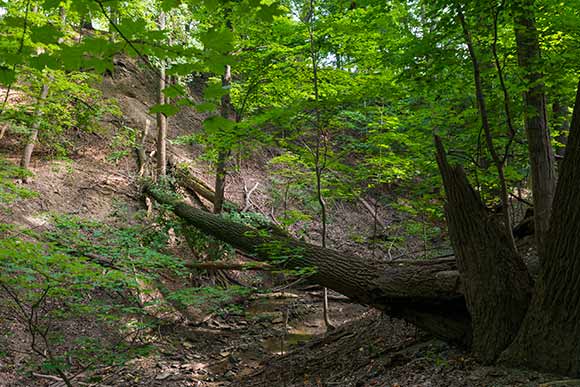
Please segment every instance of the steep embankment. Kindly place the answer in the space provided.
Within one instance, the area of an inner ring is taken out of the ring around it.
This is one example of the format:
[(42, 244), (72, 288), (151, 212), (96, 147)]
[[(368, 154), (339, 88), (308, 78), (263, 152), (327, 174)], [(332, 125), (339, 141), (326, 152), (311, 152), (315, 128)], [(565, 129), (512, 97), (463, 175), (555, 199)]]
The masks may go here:
[[(95, 370), (82, 372), (78, 378), (88, 385), (117, 386), (194, 386), (198, 387), (237, 386), (318, 386), (325, 385), (362, 386), (535, 386), (547, 376), (497, 368), (482, 368), (460, 351), (418, 334), (415, 329), (340, 299), (331, 303), (331, 316), (337, 325), (345, 325), (324, 338), (318, 293), (297, 291), (274, 299), (259, 298), (246, 301), (243, 314), (209, 314), (199, 321), (167, 320), (153, 315), (156, 328), (138, 338), (154, 346), (152, 353), (135, 358), (124, 366), (99, 367)], [(142, 205), (137, 183), (136, 163), (130, 150), (125, 157), (113, 160), (110, 156), (117, 148), (113, 139), (123, 133), (123, 125), (139, 130), (150, 120), (153, 129), (155, 120), (147, 111), (155, 102), (155, 78), (131, 60), (119, 58), (113, 75), (105, 78), (100, 87), (106, 97), (116, 99), (123, 113), (121, 120), (104, 123), (109, 131), (97, 134), (75, 133), (69, 160), (51, 160), (43, 158), (43, 147), (39, 147), (31, 167), (35, 177), (26, 186), (38, 193), (37, 197), (19, 202), (3, 214), (3, 221), (38, 231), (50, 226), (47, 213), (73, 214), (84, 218), (108, 222), (116, 214), (122, 213), (127, 223)], [(30, 341), (25, 328), (5, 317), (0, 319), (0, 386), (62, 386), (58, 379), (30, 363)], [(270, 216), (273, 205), (265, 156), (258, 155), (250, 160), (243, 160), (228, 180), (227, 197), (240, 205), (244, 204), (244, 189), (260, 184), (253, 197), (254, 209)], [(368, 254), (368, 247), (353, 242), (353, 235), (369, 235), (372, 228), (372, 217), (361, 203), (337, 202), (333, 208), (330, 242), (335, 248)], [(99, 343), (105, 343), (117, 335), (116, 329), (107, 328), (88, 319), (72, 321), (63, 328), (69, 339), (88, 334)], [(168, 132), (171, 139), (200, 130), (204, 116), (187, 107), (169, 120)], [(197, 146), (173, 145), (171, 150), (179, 160), (188, 161), (196, 176), (208, 183), (212, 183), (212, 168), (206, 163), (195, 158), (203, 151)], [(17, 162), (19, 147), (8, 133), (0, 145), (1, 154)], [(75, 372), (83, 369), (83, 364), (72, 358), (66, 360)], [(152, 130), (146, 142), (147, 154), (154, 150), (154, 134)], [(309, 240), (317, 241), (316, 225), (314, 221), (308, 230)], [(389, 222), (386, 209), (378, 209)]]

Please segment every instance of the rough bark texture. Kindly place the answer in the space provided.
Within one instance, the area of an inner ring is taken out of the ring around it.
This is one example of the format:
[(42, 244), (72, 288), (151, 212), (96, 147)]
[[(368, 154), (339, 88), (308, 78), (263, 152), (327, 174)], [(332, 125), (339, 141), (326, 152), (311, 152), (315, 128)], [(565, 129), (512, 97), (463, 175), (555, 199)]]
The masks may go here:
[(546, 239), (548, 252), (530, 309), (514, 342), (502, 356), (503, 360), (519, 365), (580, 376), (580, 260), (578, 256), (580, 249), (580, 89), (579, 84), (568, 142), (555, 195), (550, 229)]
[(46, 82), (42, 87), (38, 102), (38, 105), (35, 111), (34, 116), (35, 120), (32, 125), (32, 131), (24, 148), (20, 164), (21, 168), (25, 169), (29, 169), (32, 154), (34, 150), (35, 145), (38, 139), (38, 134), (40, 123), (40, 117), (41, 113), (40, 104), (47, 98), (49, 90), (49, 86)]
[(223, 208), (225, 193), (226, 171), (226, 163), (228, 155), (228, 152), (224, 151), (220, 151), (218, 154), (218, 158), (216, 166), (215, 187), (215, 192), (213, 204), (213, 212), (217, 214), (221, 212)]
[(540, 68), (541, 61), (539, 40), (533, 12), (534, 7), (533, 0), (515, 0), (512, 9), (514, 15), (517, 52), (519, 65), (525, 72), (524, 78), (528, 88), (524, 93), (525, 123), (531, 171), (532, 185), (535, 213), (535, 233), (539, 254), (541, 259), (546, 256), (545, 240), (549, 227), (550, 213), (556, 185), (555, 164), (547, 122), (544, 86), (542, 79), (543, 75)]
[[(215, 194), (213, 190), (206, 184), (201, 180), (197, 178), (185, 167), (177, 165), (174, 169), (174, 174), (177, 179), (179, 184), (185, 188), (192, 191), (212, 203), (215, 203)], [(238, 205), (235, 203), (224, 198), (223, 203), (228, 207), (234, 209), (238, 209)], [(172, 164), (171, 160), (169, 164)]]
[[(568, 133), (570, 128), (570, 123), (569, 119), (568, 106), (564, 103), (557, 99), (553, 104), (552, 109), (553, 117), (556, 124), (556, 130), (558, 133), (556, 139), (559, 143), (564, 145), (564, 146), (557, 148), (557, 155), (561, 158), (563, 158), (565, 153), (565, 146), (567, 142)], [(558, 167), (561, 168), (561, 163), (559, 163)]]
[(509, 211), (509, 202), (508, 189), (504, 172), (505, 160), (498, 153), (495, 147), (484, 94), (479, 61), (476, 54), (472, 38), (463, 14), (460, 10), (459, 17), (472, 63), (474, 74), (474, 82), (476, 98), (485, 136), (487, 148), (497, 169), (500, 186), (500, 195), (504, 220), (504, 226), (508, 241), (512, 250), (516, 251), (515, 241), (511, 232), (512, 228), (512, 224)]
[(140, 177), (144, 176), (147, 162), (147, 156), (145, 150), (145, 142), (149, 132), (149, 127), (150, 123), (149, 119), (146, 118), (144, 128), (139, 136), (138, 141), (135, 148), (136, 157), (137, 157), (138, 174)]
[[(215, 188), (214, 209), (214, 213), (221, 213), (225, 197), (226, 169), (226, 163), (230, 153), (228, 149), (220, 149), (218, 153), (218, 157), (216, 165)], [(233, 107), (229, 93), (228, 93), (221, 97), (221, 116), (232, 121), (237, 121), (235, 111)], [(226, 65), (224, 74), (222, 77), (222, 86), (227, 89), (231, 84), (231, 65)], [(231, 30), (231, 25), (228, 20), (228, 26)]]
[[(167, 160), (166, 151), (167, 121), (167, 117), (159, 111), (156, 116), (158, 129), (157, 138), (157, 172), (158, 176), (166, 176), (166, 171)], [(162, 62), (160, 66), (159, 79), (158, 104), (162, 105), (166, 103), (163, 91), (166, 85), (166, 77), (165, 64)], [(159, 29), (164, 31), (166, 22), (166, 16), (164, 12), (161, 12), (159, 19)]]
[[(194, 200), (198, 201), (199, 199), (198, 195), (212, 203), (214, 203), (215, 197), (215, 192), (201, 180), (194, 176), (188, 168), (178, 165), (174, 159), (169, 158), (169, 165), (173, 166), (173, 173), (177, 180), (178, 184), (193, 196)], [(268, 230), (280, 236), (290, 237), (290, 235), (286, 230), (274, 223), (270, 223), (268, 226)], [(224, 206), (223, 210), (226, 209), (229, 211), (240, 211), (240, 206), (233, 202), (226, 199), (224, 199)], [(198, 205), (205, 210), (208, 210), (202, 202), (197, 202)]]
[(470, 319), (465, 306), (454, 259), (397, 263), (374, 262), (355, 256), (349, 256), (331, 249), (327, 249), (290, 238), (254, 229), (192, 207), (146, 185), (145, 190), (159, 202), (173, 206), (175, 214), (199, 229), (259, 259), (267, 260), (278, 267), (292, 269), (313, 268), (314, 272), (311, 278), (320, 284), (347, 296), (356, 302), (371, 305), (392, 316), (404, 318), (423, 329), (443, 338), (468, 345), (471, 341)]
[(204, 270), (231, 270), (246, 271), (244, 270), (253, 271), (279, 271), (280, 269), (266, 263), (262, 262), (241, 263), (237, 262), (223, 261), (211, 261), (209, 262), (201, 262), (187, 263), (185, 266), (191, 269)]
[(458, 268), (461, 275), (466, 303), (472, 319), (473, 333), (473, 349), (483, 362), (492, 362), (509, 345), (517, 333), (528, 306), (531, 283), (525, 264), (516, 251), (505, 228), (483, 205), (478, 195), (470, 185), (461, 166), (449, 166), (440, 139), (436, 137), (437, 159), (447, 196), (446, 213), (450, 237), (456, 256)]

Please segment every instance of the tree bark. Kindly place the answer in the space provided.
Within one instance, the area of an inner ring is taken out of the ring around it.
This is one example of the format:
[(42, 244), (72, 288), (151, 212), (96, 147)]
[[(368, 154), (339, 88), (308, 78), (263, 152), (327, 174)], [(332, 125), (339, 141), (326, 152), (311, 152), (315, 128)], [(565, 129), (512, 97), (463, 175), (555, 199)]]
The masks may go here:
[[(568, 110), (568, 106), (564, 103), (557, 99), (553, 102), (552, 108), (553, 118), (556, 124), (556, 129), (558, 133), (556, 139), (562, 146), (557, 149), (557, 155), (561, 158), (563, 158), (565, 154), (565, 147), (567, 143), (568, 134), (570, 127), (569, 115)], [(558, 167), (561, 168), (561, 162), (559, 162)]]
[(536, 288), (536, 292), (518, 335), (506, 352), (502, 355), (502, 359), (512, 364), (520, 365), (578, 376), (580, 375), (580, 302), (580, 262), (578, 255), (580, 244), (580, 182), (580, 83), (579, 83), (568, 142), (555, 195), (549, 232), (545, 240), (547, 254)]
[(64, 6), (60, 6), (59, 9), (60, 22), (62, 26), (65, 26), (66, 22), (67, 14), (66, 9)]
[(504, 171), (505, 161), (496, 151), (491, 130), (485, 96), (484, 97), (479, 61), (477, 57), (471, 35), (461, 9), (458, 14), (472, 63), (474, 74), (474, 82), (476, 97), (486, 141), (487, 148), (497, 169), (500, 186), (500, 194), (504, 226), (508, 241), (511, 245), (511, 249), (516, 251), (515, 241), (511, 232), (512, 228), (512, 224), (509, 212), (509, 202), (508, 189)]
[(20, 164), (21, 168), (28, 170), (30, 165), (31, 157), (34, 150), (35, 145), (38, 139), (39, 130), (40, 124), (40, 118), (42, 114), (41, 107), (41, 103), (48, 97), (49, 87), (48, 83), (44, 83), (42, 86), (40, 95), (37, 104), (34, 115), (34, 121), (32, 125), (32, 131), (28, 139), (23, 152)]
[(221, 261), (210, 261), (208, 262), (202, 262), (188, 263), (184, 266), (191, 269), (206, 270), (231, 270), (246, 271), (244, 270), (253, 271), (278, 271), (281, 269), (263, 262), (239, 263), (240, 262)]
[[(166, 176), (166, 167), (167, 163), (166, 148), (167, 126), (167, 118), (163, 113), (159, 112), (156, 114), (158, 130), (157, 137), (157, 173), (158, 177)], [(162, 105), (165, 104), (165, 97), (163, 93), (166, 83), (165, 64), (162, 60), (161, 66), (160, 64), (159, 79), (158, 104)], [(159, 29), (164, 31), (166, 22), (166, 16), (163, 11), (159, 16)]]
[(445, 339), (467, 345), (471, 342), (470, 320), (462, 293), (454, 259), (448, 259), (399, 263), (372, 262), (357, 256), (349, 256), (331, 249), (327, 249), (263, 230), (257, 230), (189, 206), (169, 195), (156, 190), (153, 186), (146, 184), (144, 190), (161, 203), (173, 206), (173, 211), (188, 223), (260, 260), (266, 260), (282, 269), (312, 269), (311, 278), (320, 284), (347, 296), (356, 302), (373, 306), (395, 317), (404, 318), (425, 330)]
[[(226, 149), (220, 149), (218, 153), (218, 157), (216, 165), (215, 188), (215, 194), (213, 203), (214, 205), (214, 213), (220, 213), (222, 210), (225, 197), (226, 165), (230, 152)], [(237, 121), (235, 111), (232, 104), (229, 92), (223, 96), (221, 100), (221, 116), (232, 121)], [(228, 87), (231, 85), (231, 65), (226, 65), (224, 73), (222, 77), (222, 87)], [(231, 25), (228, 21), (228, 26), (231, 30)]]
[[(315, 17), (315, 7), (314, 0), (310, 0), (310, 5), (309, 16), (307, 20), (308, 25), (310, 52), (312, 65), (312, 82), (315, 105), (316, 147), (315, 146), (314, 156), (316, 183), (316, 189), (317, 199), (320, 207), (321, 235), (321, 246), (326, 249), (327, 225), (327, 208), (322, 189), (322, 175), (326, 166), (328, 145), (325, 138), (322, 126), (321, 115), (319, 103), (318, 70), (318, 65), (317, 54), (315, 43), (314, 27)], [(335, 329), (330, 320), (329, 312), (328, 291), (326, 286), (323, 291), (323, 320), (327, 330), (331, 330)]]
[(138, 138), (138, 143), (136, 144), (135, 151), (137, 158), (138, 176), (143, 177), (146, 171), (147, 157), (145, 150), (145, 143), (148, 136), (150, 123), (149, 119), (146, 119), (145, 122), (144, 127), (140, 134)]
[(4, 123), (0, 125), (0, 141), (3, 138), (8, 128), (8, 123)]
[(541, 69), (541, 56), (538, 33), (535, 22), (533, 0), (515, 0), (512, 9), (514, 16), (517, 53), (519, 66), (525, 71), (524, 79), (526, 83), (526, 89), (524, 93), (524, 113), (532, 182), (532, 191), (534, 202), (534, 208), (535, 236), (541, 261), (546, 255), (546, 235), (548, 231), (551, 208), (556, 186), (555, 165), (547, 121), (544, 84), (542, 80), (543, 76)]
[(517, 333), (528, 306), (531, 283), (525, 264), (513, 246), (511, 234), (483, 205), (478, 195), (470, 185), (461, 166), (449, 166), (440, 138), (436, 137), (437, 160), (443, 180), (447, 198), (447, 203), (445, 208), (450, 238), (456, 255), (457, 263), (463, 284), (466, 303), (472, 319), (474, 351), (483, 362), (489, 363), (496, 359), (499, 355), (511, 342)]

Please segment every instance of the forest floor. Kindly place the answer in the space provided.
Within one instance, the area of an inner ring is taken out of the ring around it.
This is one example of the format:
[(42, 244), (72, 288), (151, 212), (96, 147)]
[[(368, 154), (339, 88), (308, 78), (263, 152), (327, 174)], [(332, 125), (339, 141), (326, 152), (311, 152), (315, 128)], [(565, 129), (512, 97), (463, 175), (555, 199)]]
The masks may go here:
[[(80, 374), (77, 380), (78, 386), (122, 387), (152, 386), (179, 387), (328, 387), (333, 386), (356, 387), (421, 387), (564, 386), (580, 385), (546, 383), (562, 378), (530, 371), (483, 366), (462, 350), (425, 335), (400, 320), (391, 319), (378, 312), (343, 300), (332, 302), (330, 312), (337, 329), (325, 334), (323, 325), (320, 299), (315, 291), (290, 290), (284, 293), (273, 293), (248, 300), (243, 315), (215, 316), (201, 323), (187, 324), (168, 322), (147, 336), (156, 349), (146, 356), (134, 358), (122, 366), (101, 368)], [(18, 355), (8, 353), (7, 357), (0, 358), (0, 386), (13, 387), (63, 387), (61, 382), (42, 373), (22, 372), (18, 370)], [(26, 345), (25, 332), (12, 331), (17, 333), (9, 338), (11, 345)], [(70, 326), (71, 334), (79, 330), (86, 331), (96, 328), (79, 321), (79, 326)]]
[[(73, 381), (79, 386), (246, 387), (297, 387), (301, 386), (388, 387), (436, 386), (447, 387), (538, 386), (545, 382), (563, 379), (556, 376), (521, 370), (483, 366), (462, 350), (428, 336), (402, 321), (388, 318), (379, 312), (341, 299), (331, 301), (330, 315), (337, 329), (325, 334), (322, 318), (320, 289), (289, 288), (285, 291), (253, 296), (242, 301), (243, 312), (232, 314), (212, 314), (198, 320), (158, 320), (155, 329), (147, 332), (147, 340), (154, 348), (149, 354), (135, 357), (120, 366), (99, 367), (79, 374)], [(14, 205), (1, 221), (36, 230), (47, 226), (47, 213), (73, 214), (89, 219), (106, 221), (112, 213), (138, 211), (140, 199), (135, 183), (135, 166), (130, 157), (114, 162), (107, 159), (112, 150), (99, 134), (79, 134), (74, 154), (66, 161), (45, 161), (40, 148), (32, 165), (34, 177), (28, 187), (40, 195)], [(28, 367), (30, 341), (25, 329), (0, 313), (0, 387), (63, 387), (62, 382), (45, 372)], [(136, 128), (141, 127), (146, 119), (154, 120), (147, 113), (147, 107), (154, 103), (154, 92), (143, 86), (154, 82), (130, 66), (119, 66), (115, 80), (105, 80), (105, 95), (117, 99), (124, 113), (124, 122)], [(227, 190), (230, 200), (243, 203), (243, 188), (266, 180), (267, 172), (250, 164), (229, 179)], [(118, 333), (87, 318), (80, 321), (72, 321), (65, 328), (68, 337), (89, 335), (99, 342), (111, 341)], [(349, 205), (338, 208), (336, 224), (352, 228), (349, 232), (363, 234), (370, 222), (368, 214)], [(169, 131), (172, 136), (186, 133), (201, 122), (199, 115), (181, 113), (170, 120)], [(352, 235), (334, 227), (330, 239), (336, 249), (348, 250)], [(19, 147), (9, 139), (3, 141), (1, 151), (7, 159), (17, 162)], [(256, 192), (256, 206), (269, 214), (272, 203), (268, 201), (268, 191)], [(180, 157), (190, 156), (194, 148), (173, 147)], [(199, 176), (209, 181), (208, 169), (198, 168)], [(548, 384), (552, 386), (575, 384)]]
[[(197, 321), (159, 318), (154, 329), (146, 333), (147, 342), (154, 348), (148, 354), (136, 357), (119, 366), (97, 367), (93, 370), (80, 373), (75, 380), (78, 386), (111, 387), (163, 386), (168, 387), (324, 387), (328, 386), (361, 387), (411, 387), (416, 386), (467, 387), (538, 386), (545, 382), (563, 379), (556, 376), (527, 371), (483, 366), (462, 350), (425, 335), (412, 326), (363, 306), (351, 303), (332, 293), (330, 314), (336, 330), (325, 333), (322, 317), (320, 289), (290, 288), (283, 292), (257, 294), (241, 301), (243, 312), (231, 314), (210, 314)], [(88, 152), (71, 161), (38, 162), (34, 166), (35, 177), (29, 185), (39, 196), (16, 204), (7, 220), (27, 228), (38, 229), (47, 227), (46, 212), (74, 214), (92, 219), (105, 220), (121, 206), (127, 211), (136, 210), (138, 192), (129, 184), (126, 173), (102, 159), (97, 152)], [(28, 366), (30, 341), (25, 330), (0, 317), (0, 387), (63, 387), (62, 383), (45, 371)], [(112, 341), (118, 333), (89, 319), (70, 322), (65, 329), (68, 337), (88, 335), (103, 343)]]

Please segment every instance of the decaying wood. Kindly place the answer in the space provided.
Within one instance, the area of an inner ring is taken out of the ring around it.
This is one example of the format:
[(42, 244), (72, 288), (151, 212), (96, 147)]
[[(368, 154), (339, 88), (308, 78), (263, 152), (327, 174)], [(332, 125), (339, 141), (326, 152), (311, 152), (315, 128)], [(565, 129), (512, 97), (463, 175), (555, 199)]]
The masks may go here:
[(570, 130), (570, 134), (554, 199), (550, 227), (547, 239), (546, 253), (550, 254), (544, 257), (532, 302), (516, 338), (502, 357), (511, 364), (536, 368), (575, 376), (580, 375), (580, 323), (580, 268), (578, 257), (580, 246), (580, 185), (580, 114), (580, 81), (577, 88), (576, 100)]
[[(32, 125), (32, 130), (29, 137), (24, 149), (20, 163), (21, 168), (28, 170), (29, 168), (32, 154), (38, 138), (41, 121), (42, 112), (40, 104), (48, 97), (49, 89), (48, 83), (44, 83), (42, 86), (40, 96), (37, 103), (38, 103), (34, 113), (34, 117), (35, 119)], [(23, 178), (23, 182), (27, 182), (27, 178)]]
[(8, 123), (2, 123), (4, 124), (0, 124), (0, 141), (4, 136), (8, 127)]
[(144, 190), (156, 200), (161, 203), (172, 206), (174, 213), (191, 225), (235, 247), (256, 258), (285, 269), (301, 269), (310, 268), (312, 272), (310, 278), (321, 285), (347, 296), (355, 302), (373, 306), (394, 317), (401, 317), (438, 336), (453, 341), (469, 344), (471, 340), (471, 326), (463, 295), (455, 262), (448, 259), (414, 263), (380, 262), (372, 262), (367, 259), (314, 245), (265, 230), (257, 230), (192, 207), (168, 194), (158, 191), (152, 184), (144, 184)]
[(245, 212), (249, 210), (253, 204), (251, 201), (251, 196), (254, 191), (258, 188), (260, 182), (256, 182), (254, 186), (250, 189), (248, 190), (246, 185), (244, 182), (244, 199), (245, 203), (244, 208), (240, 211)]
[(236, 270), (263, 271), (279, 271), (280, 269), (266, 263), (262, 262), (256, 262), (246, 263), (242, 262), (220, 261), (206, 261), (208, 262), (203, 262), (187, 263), (185, 266), (190, 269), (207, 270)]
[(144, 176), (146, 167), (147, 159), (145, 148), (146, 137), (147, 138), (149, 134), (150, 120), (146, 118), (145, 123), (142, 131), (139, 136), (137, 144), (135, 148), (135, 152), (137, 157), (138, 170), (138, 174), (140, 177)]
[[(169, 163), (172, 164), (173, 173), (178, 180), (179, 185), (191, 192), (195, 192), (195, 194), (200, 196), (213, 204), (215, 200), (215, 194), (212, 188), (211, 188), (204, 182), (192, 174), (188, 168), (180, 165), (173, 158), (169, 158)], [(229, 200), (225, 200), (225, 207), (228, 208), (238, 209), (239, 208), (237, 204)]]
[(435, 136), (438, 166), (442, 176), (447, 198), (447, 203), (445, 209), (450, 237), (456, 256), (457, 265), (463, 281), (465, 300), (472, 319), (474, 339), (473, 343), (475, 352), (483, 362), (490, 362), (495, 360), (514, 338), (528, 307), (531, 287), (531, 280), (523, 260), (516, 251), (511, 234), (499, 220), (484, 207), (477, 192), (471, 187), (461, 166), (452, 166), (448, 162), (441, 140)]

